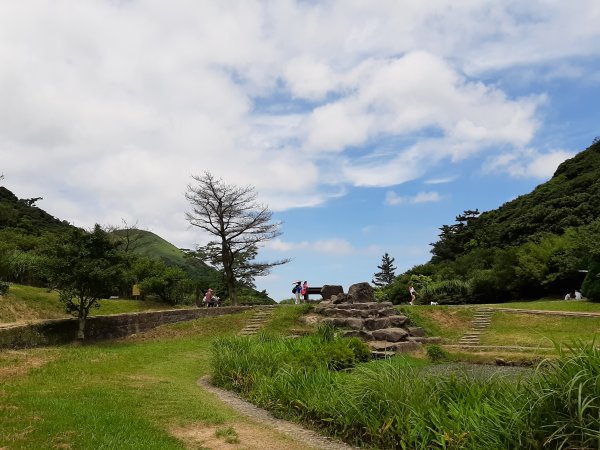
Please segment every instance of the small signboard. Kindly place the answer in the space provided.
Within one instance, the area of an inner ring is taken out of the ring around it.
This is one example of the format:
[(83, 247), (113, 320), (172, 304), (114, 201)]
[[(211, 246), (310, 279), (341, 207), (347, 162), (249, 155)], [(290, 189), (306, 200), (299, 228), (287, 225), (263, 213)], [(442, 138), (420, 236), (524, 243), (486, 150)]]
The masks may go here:
[(140, 286), (136, 284), (132, 286), (132, 296), (135, 297), (139, 297), (141, 294)]

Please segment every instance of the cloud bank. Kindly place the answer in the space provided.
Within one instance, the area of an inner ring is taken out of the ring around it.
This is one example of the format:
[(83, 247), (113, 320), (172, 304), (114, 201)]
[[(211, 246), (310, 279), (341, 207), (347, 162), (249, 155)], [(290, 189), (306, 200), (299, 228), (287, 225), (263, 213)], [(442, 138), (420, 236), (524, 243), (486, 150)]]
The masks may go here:
[[(26, 2), (4, 2), (0, 7), (0, 155), (5, 182), (25, 197), (45, 192), (45, 207), (58, 216), (81, 225), (135, 221), (175, 241), (184, 240), (184, 192), (191, 175), (207, 170), (231, 183), (255, 185), (262, 199), (276, 210), (318, 205), (354, 186), (389, 187), (427, 176), (437, 164), (458, 162), (489, 152), (487, 170), (503, 171), (514, 176), (547, 177), (569, 152), (528, 150), (541, 125), (540, 108), (548, 101), (544, 94), (513, 96), (489, 80), (488, 74), (521, 65), (542, 66), (556, 60), (598, 58), (600, 4), (594, 0), (518, 2), (395, 1), (263, 2), (145, 2), (33, 0)], [(391, 191), (388, 204), (438, 200), (425, 192), (421, 200), (400, 198)], [(552, 76), (573, 76), (574, 68)], [(300, 166), (302, 177), (292, 174)]]

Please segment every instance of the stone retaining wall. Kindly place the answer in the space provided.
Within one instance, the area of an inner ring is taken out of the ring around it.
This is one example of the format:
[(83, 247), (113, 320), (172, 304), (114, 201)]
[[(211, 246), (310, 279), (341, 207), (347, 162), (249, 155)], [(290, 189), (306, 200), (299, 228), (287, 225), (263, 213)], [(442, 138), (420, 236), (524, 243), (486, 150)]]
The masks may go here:
[[(133, 334), (165, 324), (193, 320), (199, 318), (237, 313), (254, 307), (248, 306), (238, 306), (236, 307), (200, 308), (155, 311), (88, 317), (86, 327), (86, 339), (91, 340), (113, 339)], [(18, 348), (48, 345), (70, 342), (76, 339), (78, 327), (78, 321), (75, 317), (66, 319), (57, 319), (15, 324), (5, 324), (0, 326), (0, 348)]]

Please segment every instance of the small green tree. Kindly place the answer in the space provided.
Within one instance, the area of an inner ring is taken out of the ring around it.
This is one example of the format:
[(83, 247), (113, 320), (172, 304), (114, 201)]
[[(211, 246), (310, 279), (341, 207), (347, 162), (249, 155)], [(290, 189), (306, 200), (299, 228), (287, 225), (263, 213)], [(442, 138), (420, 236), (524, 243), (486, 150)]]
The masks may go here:
[(86, 320), (92, 307), (99, 307), (98, 300), (111, 294), (112, 287), (118, 285), (122, 269), (122, 255), (117, 250), (115, 244), (97, 223), (92, 232), (87, 232), (81, 229), (74, 229), (57, 237), (47, 248), (48, 263), (46, 267), (51, 286), (59, 292), (60, 300), (64, 303), (66, 311), (79, 319), (77, 339), (84, 339)]
[(156, 270), (152, 275), (141, 281), (140, 286), (143, 295), (154, 294), (158, 296), (163, 301), (175, 305), (183, 302), (184, 292), (184, 283), (187, 279), (185, 272), (180, 267), (168, 266), (161, 262), (157, 262)]
[(377, 266), (380, 271), (374, 274), (374, 277), (372, 281), (373, 284), (378, 287), (384, 287), (390, 284), (394, 281), (395, 277), (395, 272), (396, 268), (393, 264), (395, 260), (392, 256), (391, 258), (387, 252), (383, 256), (381, 265)]

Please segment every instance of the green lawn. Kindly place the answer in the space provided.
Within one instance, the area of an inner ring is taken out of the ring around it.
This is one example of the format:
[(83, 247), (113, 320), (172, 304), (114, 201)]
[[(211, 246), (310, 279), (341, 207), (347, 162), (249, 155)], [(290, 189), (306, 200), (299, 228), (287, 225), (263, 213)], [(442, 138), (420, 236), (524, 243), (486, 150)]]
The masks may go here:
[[(249, 426), (239, 416), (196, 385), (197, 378), (208, 373), (213, 339), (233, 334), (241, 329), (253, 313), (248, 311), (240, 314), (208, 318), (165, 326), (118, 341), (84, 345), (73, 345), (0, 352), (0, 449), (63, 448), (92, 449), (163, 449), (204, 448), (198, 440), (189, 442), (183, 436), (191, 430), (195, 433), (231, 426), (238, 429)], [(600, 332), (600, 319), (567, 318), (495, 312), (489, 331), (482, 338), (482, 345), (522, 345), (546, 347), (550, 345), (549, 338), (564, 342), (580, 339), (588, 341)], [(424, 326), (430, 335), (439, 335), (450, 341), (458, 339), (470, 326), (476, 307), (415, 306), (403, 308), (416, 325)], [(273, 317), (265, 329), (276, 334), (287, 334), (291, 328), (298, 328), (297, 319), (310, 306), (302, 305), (275, 308)], [(288, 443), (284, 446), (278, 441), (277, 445), (262, 448), (302, 448)], [(253, 440), (242, 437), (242, 448), (259, 448), (248, 443)], [(33, 291), (41, 295), (40, 304), (48, 300), (43, 292)], [(261, 439), (273, 431), (260, 430)], [(128, 302), (121, 300), (111, 300), (106, 305)]]
[(0, 351), (0, 448), (20, 449), (45, 448), (112, 449), (180, 449), (185, 447), (169, 432), (170, 427), (183, 426), (198, 422), (210, 424), (224, 423), (232, 413), (195, 384), (198, 377), (208, 373), (210, 349), (214, 338), (238, 331), (247, 319), (248, 313), (194, 321), (163, 327), (138, 338), (100, 344), (33, 349), (20, 352)]
[(587, 342), (600, 338), (600, 318), (547, 316), (541, 315), (510, 313), (497, 311), (493, 314), (491, 324), (488, 330), (481, 336), (480, 341), (482, 345), (541, 347), (553, 347), (553, 342), (569, 344), (576, 340)]
[[(8, 323), (18, 321), (72, 317), (64, 313), (64, 308), (58, 297), (57, 293), (46, 289), (15, 284), (11, 284), (9, 293), (0, 299), (0, 323)], [(101, 315), (179, 308), (183, 306), (174, 306), (164, 303), (148, 300), (144, 301), (138, 300), (116, 299), (101, 299), (99, 308), (94, 308), (90, 311), (90, 315)]]
[(540, 300), (494, 304), (484, 305), (501, 308), (509, 308), (535, 310), (571, 311), (576, 312), (595, 312), (600, 313), (600, 303), (596, 303), (585, 300), (572, 300), (542, 299)]
[(406, 315), (410, 320), (412, 325), (423, 327), (426, 331), (428, 336), (439, 336), (446, 342), (452, 342), (456, 341), (466, 333), (471, 327), (475, 312), (475, 308), (467, 307), (443, 306), (416, 306), (402, 306), (398, 307), (400, 313)]

